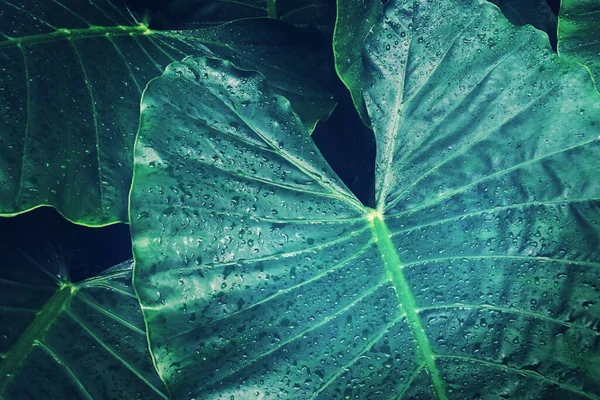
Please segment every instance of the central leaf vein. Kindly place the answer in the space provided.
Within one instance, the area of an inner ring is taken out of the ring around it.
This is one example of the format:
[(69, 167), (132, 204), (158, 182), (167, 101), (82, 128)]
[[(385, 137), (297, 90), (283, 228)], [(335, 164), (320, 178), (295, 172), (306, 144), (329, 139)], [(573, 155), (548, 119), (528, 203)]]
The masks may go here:
[(372, 215), (372, 232), (381, 254), (389, 280), (391, 281), (397, 293), (399, 305), (406, 315), (407, 323), (417, 345), (418, 357), (420, 362), (424, 364), (425, 368), (429, 375), (436, 396), (438, 400), (446, 400), (447, 398), (444, 386), (439, 372), (435, 362), (435, 357), (418, 314), (418, 309), (408, 283), (402, 271), (399, 256), (391, 239), (391, 235), (382, 217), (382, 215), (373, 210)]

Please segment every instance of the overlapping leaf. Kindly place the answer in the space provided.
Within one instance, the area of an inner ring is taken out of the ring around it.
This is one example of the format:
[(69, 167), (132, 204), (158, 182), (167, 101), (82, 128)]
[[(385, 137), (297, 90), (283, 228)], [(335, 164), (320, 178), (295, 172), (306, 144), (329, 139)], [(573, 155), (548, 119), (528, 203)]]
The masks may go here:
[(154, 369), (147, 345), (144, 322), (131, 284), (132, 262), (128, 261), (109, 269), (99, 276), (77, 283), (68, 282), (68, 266), (63, 258), (51, 252), (51, 239), (43, 245), (28, 246), (27, 242), (1, 244), (3, 257), (0, 267), (0, 377), (0, 398), (5, 400), (38, 399), (167, 399), (166, 389)]
[(296, 28), (275, 20), (246, 20), (222, 25), (213, 29), (189, 31), (151, 31), (109, 0), (89, 1), (42, 1), (0, 2), (1, 33), (4, 39), (0, 42), (0, 134), (0, 215), (14, 215), (42, 205), (53, 205), (69, 219), (78, 223), (97, 226), (127, 220), (127, 196), (131, 180), (133, 144), (139, 117), (139, 99), (147, 81), (161, 73), (167, 64), (191, 54), (207, 54), (232, 58), (239, 68), (258, 70), (270, 78), (292, 101), (310, 130), (319, 118), (327, 117), (334, 106), (327, 85), (329, 77), (322, 74), (325, 47), (315, 43), (313, 31)]
[(390, 2), (383, 20), (365, 44), (369, 75), (366, 98), (379, 148), (378, 204), (392, 235), (422, 320), (429, 322), (425, 329), (448, 396), (499, 395), (520, 398), (595, 398), (600, 394), (596, 372), (598, 356), (598, 291), (588, 289), (587, 282), (598, 280), (600, 249), (598, 158), (600, 154), (599, 99), (585, 69), (570, 65), (552, 53), (544, 36), (531, 28), (515, 29), (488, 6), (468, 1), (434, 2), (414, 1), (405, 6)]
[(600, 79), (600, 5), (597, 1), (591, 0), (562, 0), (559, 16), (558, 41), (558, 50), (561, 56), (565, 57), (584, 64), (591, 70), (597, 86)]
[(565, 62), (553, 54), (544, 35), (530, 27), (515, 28), (490, 4), (480, 1), (389, 1), (364, 43), (365, 102), (377, 139), (377, 211), (361, 206), (340, 182), (302, 131), (300, 121), (285, 99), (276, 95), (259, 75), (237, 70), (229, 64), (200, 57), (171, 65), (162, 77), (150, 83), (144, 97), (131, 200), (131, 222), (136, 262), (135, 285), (147, 319), (155, 361), (175, 398), (411, 398), (598, 398), (599, 322), (600, 227), (599, 98), (585, 69)]
[[(337, 0), (338, 13), (333, 41), (336, 68), (340, 78), (348, 88), (352, 97), (356, 109), (366, 125), (370, 127), (370, 122), (363, 98), (364, 78), (364, 69), (362, 55), (362, 49), (364, 41), (376, 22), (382, 16), (382, 4), (378, 1), (348, 0)], [(545, 0), (488, 0), (500, 8), (509, 21), (518, 26), (530, 24), (547, 33), (551, 43), (556, 43), (556, 37), (557, 19)]]
[(364, 82), (364, 70), (361, 52), (365, 38), (382, 13), (382, 5), (381, 1), (343, 0), (337, 0), (337, 17), (333, 39), (333, 47), (335, 59), (335, 66), (340, 78), (348, 88), (354, 103), (355, 107), (364, 123), (369, 126), (370, 122), (364, 102), (363, 94)]
[(509, 21), (516, 25), (521, 26), (526, 24), (530, 24), (540, 30), (548, 34), (551, 43), (556, 43), (557, 18), (546, 0), (488, 0), (492, 3), (498, 6)]

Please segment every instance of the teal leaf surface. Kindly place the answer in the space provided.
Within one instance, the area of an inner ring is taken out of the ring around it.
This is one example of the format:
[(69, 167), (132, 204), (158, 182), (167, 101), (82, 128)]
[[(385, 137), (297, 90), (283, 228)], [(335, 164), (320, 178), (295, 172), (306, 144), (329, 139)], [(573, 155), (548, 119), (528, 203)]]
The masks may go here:
[(530, 27), (516, 28), (494, 6), (482, 1), (389, 1), (366, 39), (362, 53), (365, 103), (377, 141), (376, 179), (377, 209), (363, 207), (338, 179), (301, 128), (302, 124), (285, 99), (276, 94), (261, 75), (237, 70), (230, 63), (194, 57), (168, 67), (163, 76), (152, 81), (144, 93), (131, 199), (131, 225), (136, 265), (134, 282), (148, 325), (150, 341), (157, 367), (174, 398), (389, 399), (540, 398), (599, 399), (599, 295), (596, 283), (600, 278), (600, 137), (600, 99), (585, 69), (553, 55), (544, 34)]
[(26, 242), (17, 247), (13, 242), (11, 246), (1, 245), (3, 257), (0, 267), (0, 397), (4, 400), (41, 399), (168, 399), (167, 392), (154, 368), (148, 347), (144, 321), (131, 282), (133, 264), (131, 260), (110, 268), (98, 276), (76, 283), (69, 282), (66, 260), (50, 249), (49, 245), (25, 248)]
[(131, 183), (133, 145), (139, 119), (139, 99), (147, 81), (161, 74), (167, 64), (193, 53), (232, 58), (239, 68), (258, 70), (280, 84), (280, 90), (289, 97), (311, 131), (318, 119), (327, 117), (335, 105), (327, 88), (328, 78), (320, 76), (327, 54), (323, 46), (316, 45), (314, 30), (297, 28), (275, 20), (244, 20), (202, 30), (184, 31), (152, 31), (145, 22), (136, 20), (125, 8), (116, 6), (109, 0), (88, 1), (0, 1), (0, 20), (5, 21), (0, 28), (0, 168), (0, 215), (11, 216), (45, 205), (56, 207), (68, 220), (85, 225), (100, 226), (127, 220), (127, 197)]

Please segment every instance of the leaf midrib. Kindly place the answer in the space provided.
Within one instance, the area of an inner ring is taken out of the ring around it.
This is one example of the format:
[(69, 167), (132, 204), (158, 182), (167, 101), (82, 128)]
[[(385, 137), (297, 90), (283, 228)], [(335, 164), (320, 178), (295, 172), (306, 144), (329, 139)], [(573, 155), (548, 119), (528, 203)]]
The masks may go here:
[(418, 308), (407, 281), (401, 269), (401, 262), (395, 247), (391, 239), (391, 234), (384, 221), (383, 215), (372, 209), (369, 218), (374, 240), (377, 244), (379, 250), (389, 279), (392, 283), (396, 291), (399, 305), (405, 313), (408, 326), (416, 343), (419, 362), (424, 366), (428, 373), (437, 399), (440, 400), (447, 400), (445, 389), (438, 369), (435, 363), (435, 357), (428, 339), (418, 314)]
[(9, 383), (16, 374), (15, 371), (17, 371), (28, 356), (36, 342), (40, 341), (56, 320), (68, 305), (76, 290), (72, 284), (64, 284), (59, 287), (56, 293), (44, 304), (42, 308), (37, 314), (5, 356), (0, 364), (0, 394), (5, 391)]
[(151, 35), (157, 32), (150, 30), (144, 23), (136, 26), (124, 26), (120, 25), (111, 27), (101, 26), (92, 26), (88, 28), (74, 29), (59, 29), (49, 33), (10, 38), (0, 43), (0, 49), (9, 48), (11, 47), (36, 45), (42, 43), (64, 40), (75, 40), (105, 36), (109, 37), (120, 36), (128, 36)]
[(126, 276), (128, 271), (121, 270), (96, 278), (92, 278), (78, 283), (60, 282), (58, 287), (37, 287), (38, 290), (46, 289), (55, 291), (39, 310), (30, 310), (35, 316), (16, 341), (2, 357), (0, 365), (0, 400), (3, 400), (3, 396), (14, 378), (19, 376), (20, 370), (34, 348), (39, 347), (48, 353), (67, 373), (85, 397), (91, 399), (91, 396), (78, 377), (70, 368), (68, 364), (53, 350), (45, 344), (45, 337), (62, 315), (66, 315), (74, 322), (107, 352), (111, 355), (161, 398), (167, 400), (166, 395), (140, 372), (118, 354), (99, 337), (79, 318), (70, 309), (72, 301), (77, 298), (97, 312), (138, 334), (145, 336), (146, 332), (114, 313), (104, 308), (85, 293), (82, 289), (93, 287), (104, 287), (111, 291), (117, 292), (122, 295), (133, 296), (121, 289), (103, 284), (102, 281)]
[[(419, 313), (426, 310), (444, 308), (456, 308), (491, 309), (501, 312), (520, 314), (560, 324), (593, 334), (598, 334), (594, 330), (581, 325), (568, 323), (551, 317), (518, 309), (511, 309), (485, 304), (454, 304), (423, 307), (418, 307), (408, 282), (401, 269), (407, 265), (413, 265), (418, 263), (403, 264), (399, 257), (397, 249), (392, 240), (392, 235), (385, 222), (385, 216), (377, 211), (365, 207), (370, 213), (368, 218), (370, 222), (370, 228), (373, 236), (373, 240), (377, 245), (389, 280), (395, 288), (398, 300), (398, 306), (402, 309), (417, 349), (418, 364), (427, 372), (437, 400), (447, 400), (444, 382), (434, 360), (443, 358), (468, 359), (461, 355), (437, 354), (432, 349), (428, 337), (423, 327)], [(495, 367), (506, 367), (507, 370), (538, 379), (555, 385), (588, 398), (596, 398), (591, 395), (580, 390), (537, 373), (532, 373), (528, 371), (496, 364), (482, 359), (469, 358), (470, 361), (475, 361)], [(550, 259), (551, 261), (572, 262), (568, 260), (558, 260)], [(454, 257), (459, 260), (465, 257)], [(491, 257), (503, 257), (495, 255)]]

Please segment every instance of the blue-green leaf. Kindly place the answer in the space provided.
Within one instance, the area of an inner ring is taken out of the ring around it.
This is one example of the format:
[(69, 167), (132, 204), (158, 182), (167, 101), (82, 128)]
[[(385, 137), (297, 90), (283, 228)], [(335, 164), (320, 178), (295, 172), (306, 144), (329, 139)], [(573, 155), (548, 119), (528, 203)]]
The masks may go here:
[(553, 55), (544, 35), (531, 27), (516, 28), (492, 4), (469, 0), (390, 0), (365, 41), (362, 55), (365, 103), (378, 144), (376, 171), (377, 205), (374, 211), (359, 204), (338, 179), (301, 129), (301, 122), (285, 99), (277, 95), (260, 75), (237, 70), (226, 62), (194, 57), (170, 66), (162, 77), (151, 82), (144, 95), (131, 198), (131, 223), (136, 264), (134, 283), (146, 317), (157, 368), (175, 398), (249, 398), (330, 399), (599, 398), (600, 388), (598, 376), (600, 299), (596, 283), (600, 278), (600, 138), (600, 99), (585, 69)]
[(184, 31), (156, 31), (131, 16), (126, 9), (107, 0), (79, 1), (45, 1), (0, 2), (0, 17), (4, 22), (0, 28), (0, 153), (0, 216), (12, 216), (46, 204), (55, 207), (69, 220), (85, 225), (100, 226), (127, 220), (127, 197), (131, 183), (133, 146), (139, 118), (139, 100), (146, 83), (163, 72), (165, 66), (190, 54), (231, 58), (239, 68), (260, 71), (272, 80), (275, 86), (290, 99), (310, 132), (319, 119), (326, 118), (335, 105), (328, 87), (327, 48), (317, 43), (323, 39), (314, 30), (297, 28), (271, 19), (243, 20), (205, 29)]
[(4, 400), (38, 399), (42, 400), (63, 399), (168, 399), (167, 391), (154, 368), (148, 347), (144, 321), (131, 283), (133, 262), (129, 260), (111, 268), (99, 275), (77, 283), (70, 283), (68, 257), (62, 253), (56, 238), (47, 238), (42, 244), (12, 239), (0, 244), (3, 256), (0, 266), (0, 398)]

